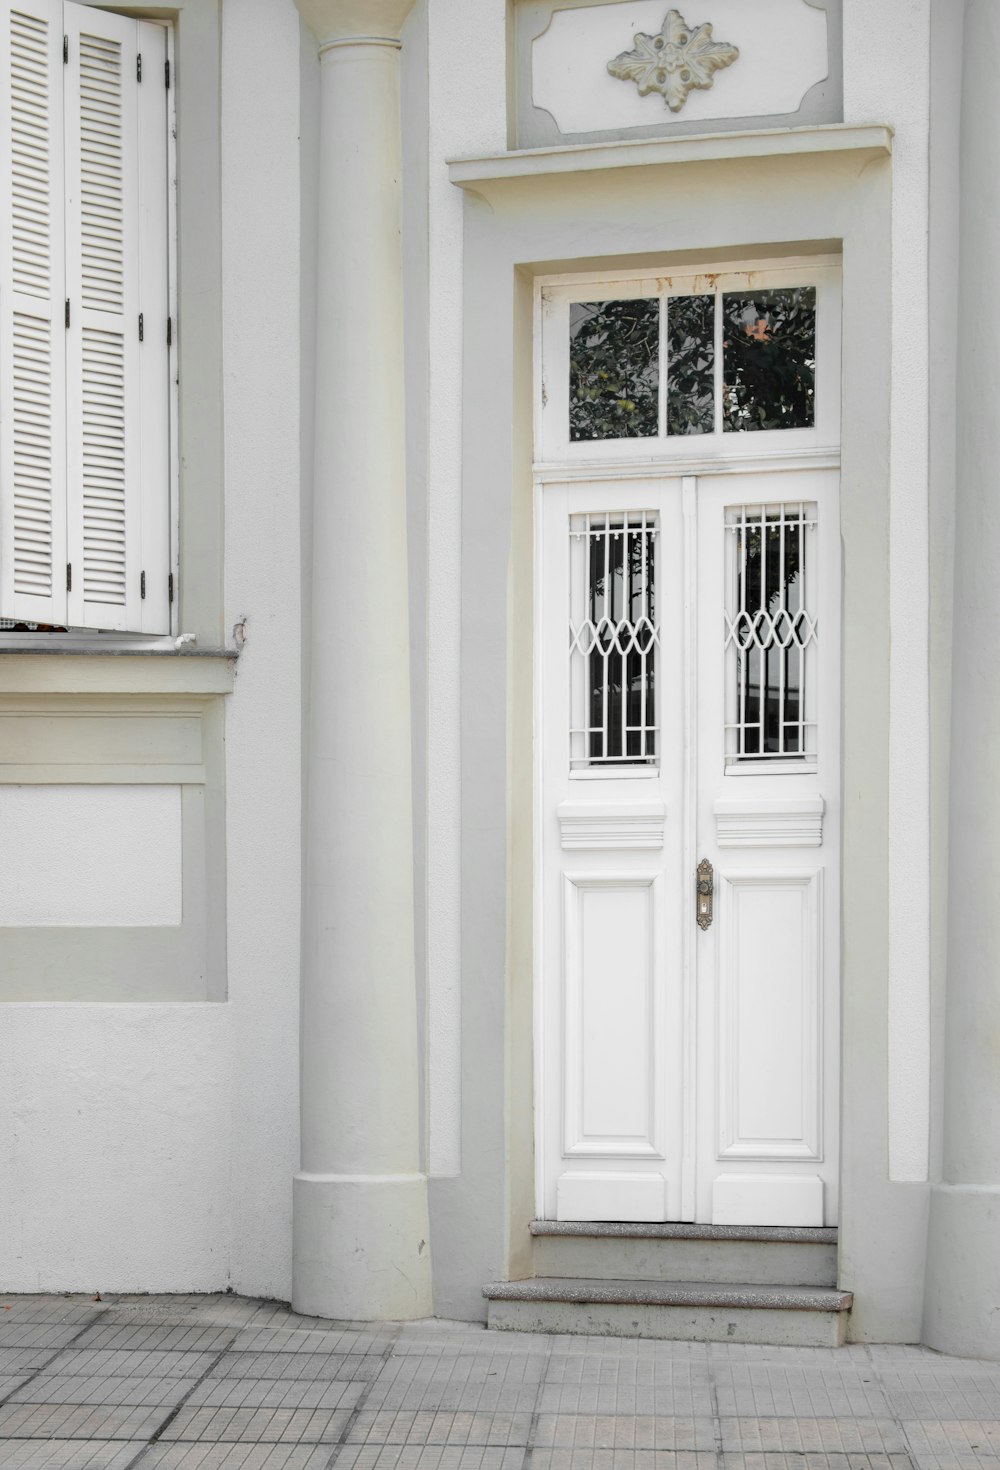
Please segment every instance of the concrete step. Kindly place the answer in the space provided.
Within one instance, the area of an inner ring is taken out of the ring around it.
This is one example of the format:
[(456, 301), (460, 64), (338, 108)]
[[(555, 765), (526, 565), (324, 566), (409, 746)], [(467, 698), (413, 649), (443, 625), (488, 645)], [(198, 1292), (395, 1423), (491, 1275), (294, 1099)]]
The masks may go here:
[(835, 1228), (724, 1226), (652, 1223), (561, 1222), (538, 1220), (531, 1222), (534, 1274), (538, 1277), (568, 1277), (592, 1280), (630, 1280), (772, 1285), (835, 1286), (837, 1281), (837, 1233)]
[(836, 1347), (846, 1340), (847, 1319), (853, 1300), (851, 1293), (820, 1287), (679, 1282), (536, 1277), (525, 1281), (488, 1283), (482, 1290), (488, 1302), (488, 1327), (494, 1330), (805, 1346)]

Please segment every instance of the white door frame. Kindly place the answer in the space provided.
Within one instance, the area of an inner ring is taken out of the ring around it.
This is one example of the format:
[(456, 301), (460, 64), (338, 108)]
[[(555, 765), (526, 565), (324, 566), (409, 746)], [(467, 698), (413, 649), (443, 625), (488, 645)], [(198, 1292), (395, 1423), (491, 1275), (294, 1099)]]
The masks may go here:
[[(543, 591), (539, 551), (542, 504), (547, 487), (566, 482), (683, 479), (685, 584), (681, 636), (684, 651), (687, 711), (683, 745), (684, 779), (689, 790), (695, 786), (697, 717), (695, 700), (697, 627), (691, 596), (698, 552), (694, 510), (697, 474), (750, 475), (788, 470), (839, 467), (839, 270), (826, 262), (809, 259), (751, 273), (756, 285), (817, 284), (817, 332), (825, 332), (828, 361), (838, 369), (818, 373), (816, 419), (814, 429), (671, 439), (570, 444), (564, 430), (567, 396), (561, 342), (566, 340), (564, 307), (572, 299), (593, 299), (596, 293), (618, 296), (743, 288), (748, 273), (727, 265), (724, 278), (705, 270), (697, 275), (658, 277), (611, 272), (598, 277), (564, 276), (539, 282), (536, 292), (536, 385), (535, 544), (535, 811), (542, 798), (542, 704), (540, 683)], [(541, 981), (544, 949), (542, 823), (535, 820), (535, 993), (536, 1211), (543, 1214), (547, 1180), (545, 1139), (552, 1120), (546, 1117), (545, 1068), (545, 1016)], [(683, 1068), (689, 1078), (697, 1076), (696, 977), (697, 935), (692, 914), (683, 924)], [(695, 1219), (696, 1089), (688, 1084), (683, 1092), (683, 1155), (681, 1219)], [(698, 843), (696, 805), (685, 803), (682, 867), (693, 879)], [(638, 507), (643, 495), (637, 483), (630, 497)], [(590, 868), (583, 881), (593, 884), (600, 877)]]

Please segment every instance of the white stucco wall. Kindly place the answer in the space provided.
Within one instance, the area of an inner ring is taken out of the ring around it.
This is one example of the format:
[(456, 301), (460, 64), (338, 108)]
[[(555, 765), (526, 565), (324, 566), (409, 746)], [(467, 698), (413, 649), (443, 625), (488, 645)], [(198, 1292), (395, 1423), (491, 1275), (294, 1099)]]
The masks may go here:
[[(298, 1161), (298, 995), (300, 739), (299, 631), (299, 22), (292, 0), (228, 0), (224, 7), (222, 98), (223, 327), (225, 358), (225, 628), (246, 618), (247, 645), (227, 711), (228, 1000), (198, 1004), (10, 1004), (0, 1009), (0, 1277), (7, 1290), (239, 1291), (288, 1298), (291, 1286), (290, 1180)], [(187, 209), (219, 209), (218, 201), (197, 198), (198, 178), (181, 178)], [(78, 920), (72, 892), (64, 893), (60, 912), (34, 921)], [(129, 801), (130, 787), (110, 791), (108, 818)], [(137, 918), (119, 905), (103, 922), (128, 924)], [(43, 805), (73, 798), (36, 788)], [(138, 922), (170, 922), (170, 915), (138, 912)], [(91, 808), (108, 788), (83, 788)], [(153, 788), (153, 805), (172, 792)]]
[(299, 17), (293, 5), (266, 0), (226, 0), (224, 8), (222, 96), (223, 330), (226, 475), (225, 627), (246, 619), (246, 642), (226, 719), (229, 1003), (232, 1018), (234, 1069), (232, 1156), (231, 1281), (237, 1291), (289, 1298), (291, 1290), (291, 1177), (298, 1164), (298, 1025), (301, 760), (299, 444)]
[(444, 161), (453, 156), (501, 151), (506, 145), (506, 0), (430, 0), (428, 14), (429, 132), (429, 352), (427, 674), (427, 1057), (428, 1171), (431, 1175), (454, 1176), (461, 1170), (460, 1003), (460, 805), (461, 509), (462, 255), (463, 206), (461, 194), (449, 181)]
[(928, 244), (930, 92), (930, 0), (887, 0), (875, 8), (861, 0), (844, 0), (844, 105), (846, 122), (889, 122), (895, 129), (893, 164), (893, 219), (890, 543), (890, 620), (891, 624), (889, 854), (889, 1174), (894, 1181), (919, 1182), (928, 1178), (930, 1111), (930, 777), (928, 502)]

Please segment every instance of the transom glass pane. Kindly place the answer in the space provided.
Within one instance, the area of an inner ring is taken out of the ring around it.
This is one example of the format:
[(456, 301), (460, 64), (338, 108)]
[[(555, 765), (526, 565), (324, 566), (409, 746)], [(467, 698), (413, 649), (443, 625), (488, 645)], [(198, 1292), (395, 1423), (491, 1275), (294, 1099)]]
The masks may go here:
[(659, 300), (655, 298), (572, 303), (570, 309), (570, 440), (575, 441), (657, 436), (658, 430), (659, 367)]
[(715, 340), (714, 335), (715, 295), (689, 295), (669, 298), (667, 304), (668, 371), (667, 390), (667, 433), (671, 435), (692, 435), (712, 432), (714, 427)]
[(577, 515), (570, 519), (570, 619), (569, 623), (570, 747), (571, 768), (657, 763), (655, 674), (659, 633), (655, 601), (657, 517), (652, 511)]
[(725, 614), (726, 704), (726, 762), (814, 759), (816, 750), (815, 685), (817, 630), (815, 595), (815, 543), (818, 510), (814, 504), (795, 503), (731, 508), (726, 515), (727, 604)]
[(690, 436), (751, 431), (811, 429), (816, 423), (817, 288), (813, 285), (680, 294), (569, 302), (569, 437), (571, 442)]
[(816, 292), (814, 286), (789, 289), (723, 294), (723, 427), (725, 431), (766, 430), (812, 427), (814, 420), (814, 392), (816, 349)]

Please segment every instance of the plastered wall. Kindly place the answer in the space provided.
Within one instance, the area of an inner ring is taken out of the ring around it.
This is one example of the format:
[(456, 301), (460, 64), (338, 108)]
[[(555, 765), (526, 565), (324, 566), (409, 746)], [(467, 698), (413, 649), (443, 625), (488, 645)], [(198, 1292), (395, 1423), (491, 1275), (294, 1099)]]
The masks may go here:
[[(237, 1291), (287, 1298), (290, 1293), (290, 1180), (297, 1163), (298, 969), (300, 769), (299, 580), (299, 20), (291, 0), (225, 0), (221, 37), (221, 200), (208, 138), (202, 166), (192, 160), (181, 182), (182, 241), (201, 215), (205, 243), (222, 221), (222, 271), (211, 279), (189, 258), (191, 291), (181, 299), (182, 325), (204, 340), (214, 319), (223, 339), (223, 414), (205, 393), (182, 425), (182, 441), (203, 467), (214, 434), (224, 434), (225, 552), (224, 608), (215, 589), (215, 616), (227, 635), (244, 619), (246, 639), (236, 684), (225, 711), (226, 869), (220, 849), (213, 860), (226, 897), (207, 913), (208, 928), (228, 955), (219, 999), (194, 1003), (19, 1003), (0, 1006), (0, 1285), (7, 1290)], [(194, 0), (180, 14), (204, 55), (214, 47), (213, 5)], [(186, 569), (204, 593), (188, 606), (211, 606), (213, 570), (204, 548)], [(209, 786), (220, 795), (224, 778), (215, 770)], [(119, 787), (112, 800), (128, 805), (128, 787)], [(122, 818), (135, 823), (136, 800)]]

